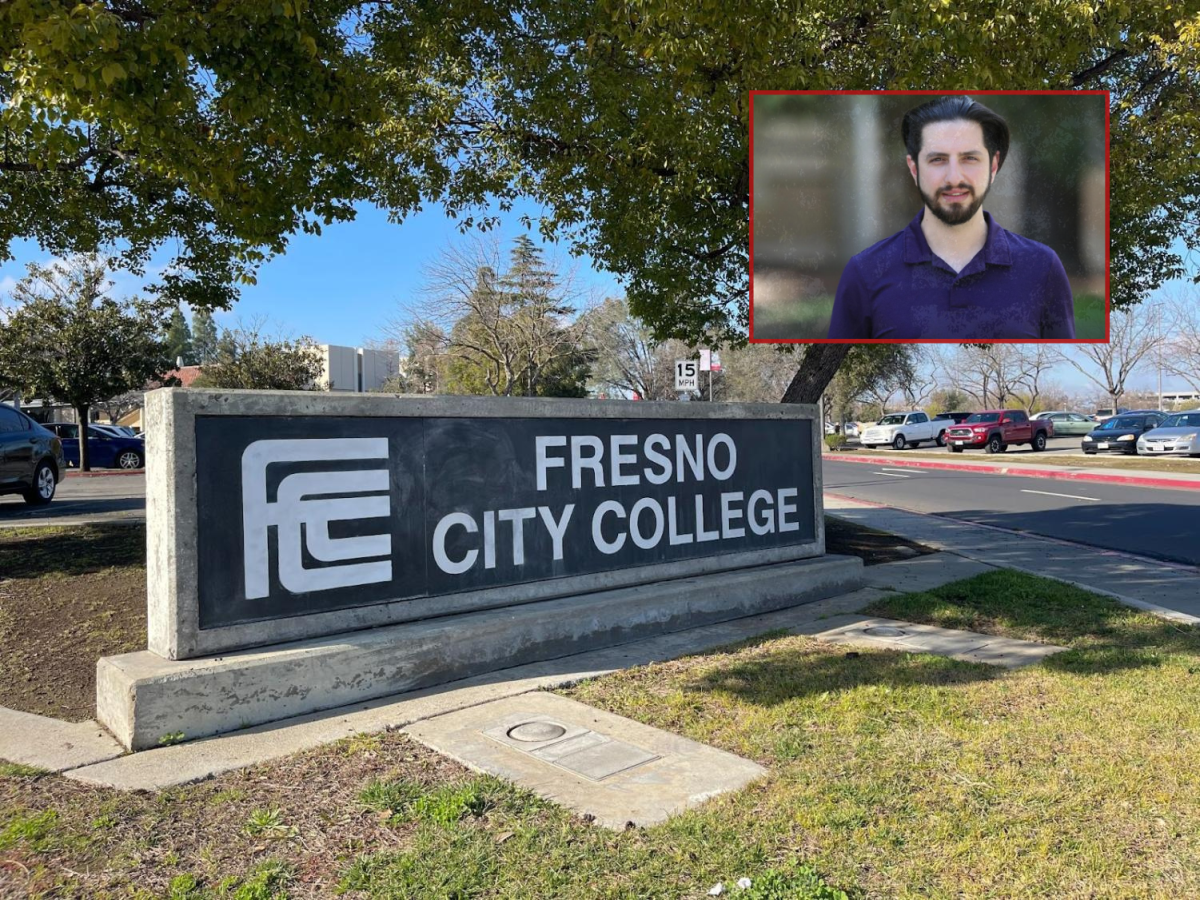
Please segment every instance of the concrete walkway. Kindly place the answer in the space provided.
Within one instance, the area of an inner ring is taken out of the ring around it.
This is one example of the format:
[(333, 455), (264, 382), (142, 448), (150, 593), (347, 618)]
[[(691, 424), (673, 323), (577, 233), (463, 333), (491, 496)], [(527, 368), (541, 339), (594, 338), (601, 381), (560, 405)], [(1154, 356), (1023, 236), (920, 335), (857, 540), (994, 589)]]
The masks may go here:
[[(1184, 623), (1200, 625), (1200, 570), (1194, 567), (1156, 561), (1117, 552), (1041, 537), (1027, 535), (939, 516), (910, 512), (828, 495), (825, 499), (826, 513), (937, 548), (987, 565), (1009, 568), (1066, 582)], [(866, 569), (867, 584), (885, 588), (886, 566)], [(924, 557), (920, 562), (938, 557)]]

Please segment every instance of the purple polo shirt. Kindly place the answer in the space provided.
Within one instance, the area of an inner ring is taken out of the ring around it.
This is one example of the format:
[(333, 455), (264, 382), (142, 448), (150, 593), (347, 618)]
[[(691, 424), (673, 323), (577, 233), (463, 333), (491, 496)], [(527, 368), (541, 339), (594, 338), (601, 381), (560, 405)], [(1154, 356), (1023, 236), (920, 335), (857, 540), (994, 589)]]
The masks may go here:
[(1052, 248), (1001, 228), (986, 211), (987, 239), (981, 251), (958, 273), (931, 251), (920, 226), (924, 209), (903, 230), (854, 256), (846, 265), (838, 285), (829, 332), (830, 339), (892, 338), (909, 340), (946, 339), (974, 341), (1038, 339), (1074, 339), (1073, 298), (1065, 270)]

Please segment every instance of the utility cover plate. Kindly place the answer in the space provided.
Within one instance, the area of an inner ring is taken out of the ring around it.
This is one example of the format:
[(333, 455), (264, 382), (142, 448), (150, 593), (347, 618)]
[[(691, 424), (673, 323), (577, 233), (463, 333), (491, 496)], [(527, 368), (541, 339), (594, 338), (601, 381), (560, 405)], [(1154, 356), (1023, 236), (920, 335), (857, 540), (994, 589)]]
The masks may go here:
[[(472, 707), (414, 723), (403, 730), (420, 742), (475, 769), (513, 781), (547, 799), (593, 817), (598, 824), (622, 830), (629, 821), (639, 825), (656, 824), (715, 795), (739, 789), (767, 773), (761, 766), (732, 754), (550, 693), (532, 692)], [(556, 734), (562, 734), (545, 740), (520, 740), (525, 737)]]

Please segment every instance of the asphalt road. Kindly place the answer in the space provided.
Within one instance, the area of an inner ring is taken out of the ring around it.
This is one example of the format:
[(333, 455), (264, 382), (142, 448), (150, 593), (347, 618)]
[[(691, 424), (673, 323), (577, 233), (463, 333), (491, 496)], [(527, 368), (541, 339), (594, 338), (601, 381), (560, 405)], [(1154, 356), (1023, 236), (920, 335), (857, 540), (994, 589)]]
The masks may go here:
[(1200, 564), (1200, 491), (1151, 488), (1047, 478), (1028, 478), (982, 473), (912, 468), (888, 468), (886, 458), (870, 464), (840, 462), (824, 459), (824, 490), (843, 496), (928, 513), (1194, 565)]
[(28, 507), (19, 495), (0, 495), (0, 527), (42, 524), (72, 524), (82, 521), (106, 522), (121, 521), (145, 521), (145, 474), (118, 474), (81, 477), (69, 474), (58, 486), (55, 498), (47, 507)]

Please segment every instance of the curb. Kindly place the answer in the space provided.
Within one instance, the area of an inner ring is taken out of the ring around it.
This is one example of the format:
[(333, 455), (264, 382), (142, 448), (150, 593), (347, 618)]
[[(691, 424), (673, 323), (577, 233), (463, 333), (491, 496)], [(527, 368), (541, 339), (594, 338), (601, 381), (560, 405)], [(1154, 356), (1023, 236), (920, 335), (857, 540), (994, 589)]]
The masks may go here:
[(83, 472), (70, 469), (67, 471), (64, 477), (76, 478), (107, 477), (113, 476), (144, 475), (146, 469), (142, 469), (93, 471)]
[(1163, 488), (1200, 490), (1200, 475), (1194, 480), (1175, 480), (1142, 475), (1101, 474), (1092, 472), (1066, 471), (1053, 471), (1007, 466), (976, 465), (926, 460), (882, 459), (878, 457), (828, 454), (821, 458), (841, 462), (865, 463), (891, 467), (908, 467), (938, 469), (1026, 477), (1038, 477), (1065, 480), (1117, 484)]

